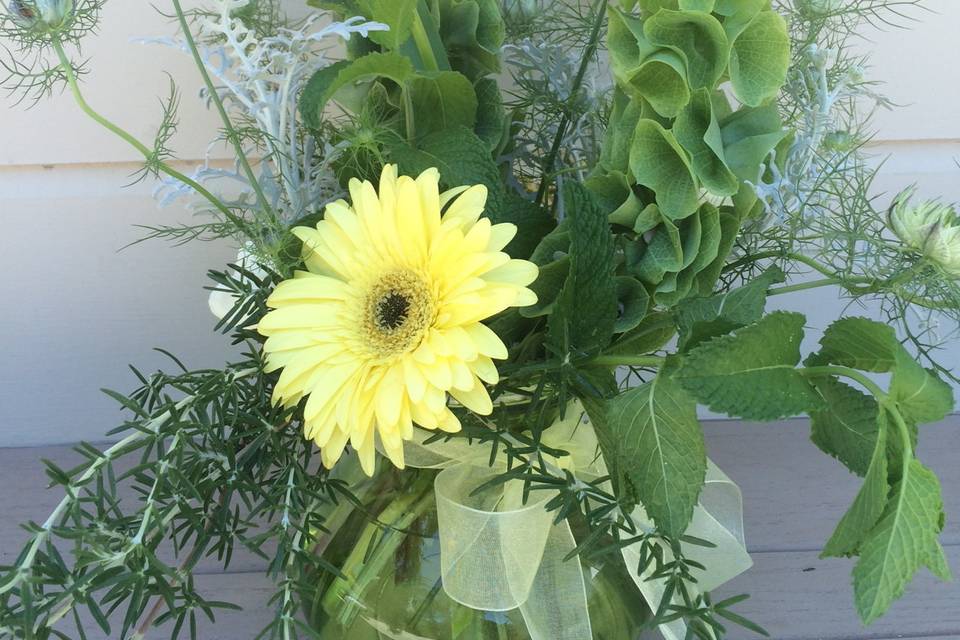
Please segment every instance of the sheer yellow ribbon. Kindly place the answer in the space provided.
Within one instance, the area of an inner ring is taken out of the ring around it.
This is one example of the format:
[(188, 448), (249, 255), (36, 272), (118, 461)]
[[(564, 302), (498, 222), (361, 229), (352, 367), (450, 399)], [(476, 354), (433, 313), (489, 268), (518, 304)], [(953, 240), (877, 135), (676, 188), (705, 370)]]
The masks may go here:
[[(488, 450), (461, 439), (424, 443), (432, 434), (418, 431), (414, 440), (405, 444), (405, 458), (411, 467), (441, 469), (435, 482), (441, 555), (442, 584), (447, 595), (461, 604), (478, 610), (501, 611), (520, 609), (532, 640), (592, 640), (585, 580), (580, 562), (564, 560), (577, 546), (567, 521), (556, 523), (544, 506), (555, 494), (548, 492), (534, 493), (524, 505), (520, 482), (509, 482), (492, 491), (473, 492), (501, 471), (486, 465)], [(705, 488), (686, 534), (715, 543), (715, 549), (685, 544), (684, 553), (708, 568), (696, 577), (704, 590), (711, 590), (747, 570), (752, 564), (743, 540), (742, 499), (738, 487), (710, 461)], [(566, 418), (554, 424), (541, 436), (545, 445), (570, 452), (569, 456), (549, 461), (586, 481), (607, 475), (592, 425), (583, 420), (584, 411), (576, 402), (568, 409)], [(643, 575), (630, 574), (647, 603), (654, 611), (661, 605), (665, 587), (663, 581), (649, 579), (652, 569)], [(667, 640), (681, 640), (687, 631), (681, 621), (659, 627)], [(622, 550), (628, 569), (639, 566), (639, 543)], [(652, 530), (654, 525), (640, 507), (631, 516), (640, 530)], [(670, 557), (669, 549), (663, 548), (665, 559)]]

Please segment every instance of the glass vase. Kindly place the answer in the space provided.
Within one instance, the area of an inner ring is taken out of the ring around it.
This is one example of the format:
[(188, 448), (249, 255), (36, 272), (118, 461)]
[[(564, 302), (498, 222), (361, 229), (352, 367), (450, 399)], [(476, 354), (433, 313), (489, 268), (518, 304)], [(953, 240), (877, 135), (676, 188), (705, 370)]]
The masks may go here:
[[(325, 640), (530, 640), (520, 611), (492, 612), (471, 609), (448, 597), (442, 586), (436, 503), (433, 484), (437, 471), (383, 468), (363, 486), (361, 505), (342, 505), (331, 526), (332, 534), (318, 539), (316, 549), (327, 568), (336, 568), (340, 576), (329, 570), (313, 577), (306, 605), (308, 624)], [(582, 562), (593, 634), (596, 640), (635, 640), (656, 636), (640, 634), (651, 615), (619, 554), (608, 554), (603, 561)]]

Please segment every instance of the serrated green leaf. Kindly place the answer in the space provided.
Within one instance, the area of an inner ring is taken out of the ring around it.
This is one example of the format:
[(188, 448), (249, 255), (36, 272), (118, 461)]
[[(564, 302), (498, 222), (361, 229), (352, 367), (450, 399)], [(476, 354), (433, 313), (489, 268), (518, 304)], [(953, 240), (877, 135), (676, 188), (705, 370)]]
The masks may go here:
[(888, 372), (894, 369), (901, 347), (893, 328), (888, 325), (860, 317), (850, 317), (838, 320), (829, 326), (820, 340), (821, 350), (815, 357), (817, 361), (855, 368), (863, 371), (880, 372)]
[(675, 381), (662, 374), (652, 381), (622, 394), (610, 402), (605, 426), (609, 431), (601, 439), (605, 457), (615, 459), (617, 467), (643, 507), (660, 530), (671, 536), (681, 536), (689, 523), (705, 479), (706, 467), (705, 445), (694, 402)]
[(497, 223), (510, 223), (516, 225), (518, 230), (513, 240), (503, 250), (513, 258), (528, 259), (542, 240), (556, 228), (556, 222), (547, 210), (524, 198), (511, 192), (506, 194), (502, 209), (493, 221)]
[(598, 351), (610, 343), (617, 317), (617, 299), (614, 275), (614, 245), (606, 215), (595, 202), (592, 195), (582, 184), (570, 181), (564, 187), (564, 204), (569, 220), (570, 242), (570, 272), (548, 324), (550, 342), (559, 353), (567, 349), (587, 353)]
[(895, 402), (906, 420), (913, 424), (926, 424), (940, 421), (953, 411), (955, 405), (952, 387), (937, 376), (935, 372), (922, 367), (911, 354), (898, 344), (896, 363), (889, 390), (891, 399)]
[(719, 21), (710, 14), (699, 11), (684, 11), (662, 10), (644, 21), (644, 33), (648, 40), (655, 45), (668, 48), (682, 55), (686, 66), (688, 84), (691, 89), (707, 88), (713, 90), (727, 66), (730, 54), (729, 44), (726, 33)]
[(355, 83), (371, 81), (380, 78), (386, 78), (402, 86), (416, 73), (409, 59), (397, 53), (383, 53), (375, 52), (352, 61), (342, 61), (320, 70), (312, 76), (305, 87), (300, 100), (300, 111), (306, 124), (310, 127), (316, 128), (320, 126), (323, 111), (327, 104), (340, 89)]
[(943, 548), (939, 542), (936, 543), (936, 551), (932, 551), (927, 557), (926, 565), (933, 575), (946, 582), (952, 581), (953, 577), (949, 562)]
[(472, 83), (462, 74), (452, 71), (442, 71), (415, 76), (408, 81), (407, 88), (409, 94), (416, 139), (447, 130), (459, 128), (473, 129), (477, 118), (478, 100)]
[(923, 368), (909, 352), (898, 341), (895, 331), (891, 326), (865, 318), (853, 317), (839, 320), (829, 327), (821, 340), (821, 351), (811, 358), (811, 364), (829, 363), (877, 373), (893, 372), (890, 388), (891, 399), (895, 401), (907, 422), (914, 425), (939, 421), (954, 409), (953, 389), (933, 372)]
[(756, 107), (775, 97), (785, 82), (790, 62), (790, 41), (786, 22), (780, 14), (774, 11), (762, 11), (755, 16), (739, 34), (733, 42), (729, 65), (729, 72), (734, 92), (744, 104)]
[(937, 557), (941, 550), (937, 539), (942, 527), (943, 507), (940, 485), (935, 475), (914, 458), (906, 468), (903, 476), (895, 488), (879, 522), (861, 546), (861, 555), (853, 571), (855, 599), (859, 614), (865, 624), (869, 624), (884, 614), (893, 602), (900, 597), (918, 569), (926, 564), (941, 565)]
[(872, 465), (878, 434), (879, 409), (876, 401), (871, 397), (833, 378), (814, 379), (814, 384), (821, 397), (823, 408), (811, 413), (811, 439), (823, 452), (836, 458), (857, 475), (864, 476)]
[(801, 313), (777, 312), (768, 315), (756, 323), (741, 329), (731, 335), (714, 338), (692, 350), (685, 358), (677, 377), (681, 384), (701, 402), (712, 410), (735, 417), (758, 420), (773, 420), (805, 413), (819, 407), (819, 399), (809, 382), (795, 368), (800, 360), (800, 346), (805, 318)]
[(676, 333), (676, 328), (670, 314), (661, 312), (654, 312), (644, 318), (638, 326), (625, 334), (604, 353), (608, 355), (646, 355), (662, 349), (673, 337)]
[(472, 130), (460, 127), (429, 135), (418, 141), (416, 147), (401, 142), (390, 148), (391, 160), (397, 163), (402, 174), (417, 175), (427, 169), (435, 167), (440, 171), (442, 184), (448, 188), (466, 185), (484, 184), (489, 191), (485, 214), (495, 223), (500, 222), (505, 210), (505, 198), (500, 173), (489, 152), (487, 145)]
[[(821, 553), (821, 557), (843, 557), (856, 554), (862, 544), (879, 520), (887, 504), (889, 489), (887, 474), (886, 428), (875, 431), (873, 452), (865, 476), (865, 480), (852, 505), (841, 520)], [(874, 413), (874, 429), (881, 415)]]
[(653, 120), (644, 119), (639, 121), (635, 131), (630, 156), (630, 169), (638, 183), (651, 189), (656, 193), (657, 203), (663, 215), (672, 220), (684, 219), (696, 212), (699, 206), (699, 194), (689, 158), (672, 133)]
[(709, 90), (701, 89), (693, 93), (690, 101), (678, 116), (672, 130), (677, 140), (690, 155), (692, 165), (696, 174), (706, 189), (718, 196), (733, 196), (739, 189), (739, 179), (726, 165), (720, 127), (714, 114)]
[(681, 303), (674, 312), (680, 334), (680, 349), (687, 349), (695, 346), (704, 340), (720, 335), (760, 320), (765, 309), (768, 289), (774, 284), (786, 281), (786, 276), (778, 267), (772, 267), (746, 285), (722, 294), (703, 298), (691, 298)]

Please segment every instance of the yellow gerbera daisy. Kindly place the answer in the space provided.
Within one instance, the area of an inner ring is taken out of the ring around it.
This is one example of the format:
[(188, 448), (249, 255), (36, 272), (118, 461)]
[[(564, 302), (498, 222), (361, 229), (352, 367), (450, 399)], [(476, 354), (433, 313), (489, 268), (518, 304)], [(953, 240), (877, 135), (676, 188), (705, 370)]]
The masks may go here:
[(496, 384), (499, 375), (492, 359), (507, 358), (506, 345), (482, 321), (508, 308), (535, 304), (536, 296), (527, 286), (537, 278), (538, 268), (528, 261), (512, 259), (502, 250), (517, 233), (514, 224), (494, 224), (482, 216), (488, 192), (482, 184), (439, 193), (439, 171), (430, 168), (417, 178), (398, 176), (396, 166), (384, 168), (378, 192), (370, 182), (351, 181), (349, 188), (353, 206), (342, 200), (330, 204), (316, 228), (297, 227), (293, 232), (303, 241), (306, 270), (279, 284), (266, 303), (273, 309), (259, 323), (259, 332), (268, 338), (264, 347), (269, 371), (283, 369), (274, 392), (274, 401), (291, 407), (307, 396), (304, 412), (305, 435), (320, 447), (323, 463), (329, 468), (337, 462), (349, 440), (368, 475), (374, 468), (376, 435), (395, 466), (404, 467), (403, 440), (412, 438), (414, 426), (457, 432), (461, 424), (447, 406), (447, 394), (477, 414), (490, 414), (493, 405), (483, 383)]

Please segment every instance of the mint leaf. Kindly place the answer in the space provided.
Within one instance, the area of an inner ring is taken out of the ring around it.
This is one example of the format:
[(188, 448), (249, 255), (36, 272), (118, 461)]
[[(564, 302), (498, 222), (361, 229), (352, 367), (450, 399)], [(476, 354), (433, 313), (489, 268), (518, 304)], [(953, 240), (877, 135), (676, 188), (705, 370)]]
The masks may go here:
[(554, 219), (547, 210), (529, 201), (514, 193), (510, 192), (505, 195), (503, 208), (494, 221), (498, 223), (508, 222), (517, 225), (518, 233), (505, 249), (508, 254), (515, 258), (528, 259), (543, 239), (555, 229), (557, 225)]
[(715, 411), (738, 417), (759, 420), (772, 420), (808, 412), (819, 407), (819, 400), (813, 388), (795, 367), (800, 361), (800, 346), (805, 318), (801, 313), (776, 312), (728, 336), (714, 338), (692, 350), (685, 358), (677, 377), (681, 384), (703, 404)]
[(862, 545), (860, 558), (853, 570), (855, 600), (861, 619), (868, 624), (884, 614), (895, 600), (900, 597), (918, 569), (929, 564), (939, 568), (939, 573), (944, 574), (945, 565), (937, 538), (942, 528), (943, 506), (939, 482), (932, 472), (914, 458), (904, 470), (903, 477), (895, 488), (879, 522)]
[(830, 363), (873, 372), (893, 372), (890, 388), (890, 396), (896, 403), (907, 422), (913, 425), (940, 421), (955, 408), (952, 388), (932, 371), (923, 368), (916, 360), (899, 342), (894, 329), (888, 325), (864, 318), (843, 318), (829, 327), (821, 340), (822, 350), (810, 359), (810, 364)]
[(823, 402), (823, 408), (811, 413), (811, 439), (823, 452), (836, 458), (857, 475), (864, 476), (872, 465), (878, 434), (879, 409), (876, 400), (831, 377), (815, 380), (814, 384)]
[(889, 391), (905, 419), (912, 424), (926, 424), (940, 421), (953, 411), (955, 405), (952, 387), (940, 378), (932, 371), (924, 368), (899, 344), (899, 348)]
[(689, 523), (705, 479), (706, 456), (702, 430), (697, 419), (695, 402), (675, 381), (662, 374), (652, 381), (624, 393), (608, 403), (607, 419), (603, 427), (609, 431), (601, 437), (605, 457), (615, 460), (615, 466), (655, 524), (665, 535), (681, 536)]
[(567, 182), (564, 191), (564, 205), (569, 217), (570, 247), (570, 271), (548, 324), (549, 342), (558, 353), (577, 351), (584, 353), (595, 352), (608, 345), (613, 335), (618, 313), (616, 284), (614, 277), (614, 245), (606, 215), (594, 200), (592, 195), (581, 183)]
[(680, 303), (674, 312), (680, 335), (680, 349), (690, 348), (709, 338), (724, 334), (757, 321), (762, 317), (765, 309), (768, 289), (774, 284), (784, 282), (786, 277), (782, 270), (777, 267), (772, 267), (746, 285), (722, 294), (706, 297), (688, 299)]
[[(882, 428), (875, 434), (873, 451), (864, 482), (851, 507), (841, 520), (820, 556), (823, 557), (841, 557), (853, 555), (857, 553), (863, 540), (868, 536), (882, 515), (887, 502), (889, 490), (887, 475), (886, 429)], [(874, 424), (875, 429), (880, 415), (875, 413)]]
[(815, 357), (815, 363), (824, 362), (874, 372), (889, 372), (896, 366), (898, 355), (902, 348), (892, 327), (866, 318), (852, 317), (836, 321), (826, 330), (820, 342), (822, 349)]
[(401, 173), (414, 176), (429, 168), (436, 168), (440, 171), (442, 184), (449, 188), (467, 185), (484, 184), (488, 190), (488, 195), (486, 215), (495, 223), (503, 221), (505, 198), (500, 173), (490, 154), (488, 146), (472, 130), (462, 127), (432, 134), (418, 141), (416, 148), (404, 142), (390, 148), (391, 159), (398, 164)]

